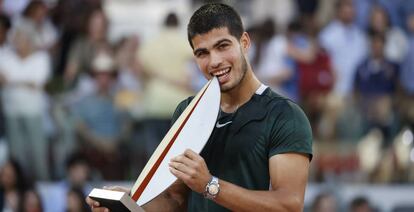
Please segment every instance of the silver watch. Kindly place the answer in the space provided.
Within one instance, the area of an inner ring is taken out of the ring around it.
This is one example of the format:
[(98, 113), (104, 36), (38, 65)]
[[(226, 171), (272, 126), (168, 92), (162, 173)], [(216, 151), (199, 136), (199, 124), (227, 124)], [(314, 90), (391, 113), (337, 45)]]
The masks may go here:
[(215, 199), (218, 194), (220, 190), (219, 182), (217, 177), (213, 176), (212, 176), (211, 180), (207, 183), (204, 194), (204, 197), (208, 199)]

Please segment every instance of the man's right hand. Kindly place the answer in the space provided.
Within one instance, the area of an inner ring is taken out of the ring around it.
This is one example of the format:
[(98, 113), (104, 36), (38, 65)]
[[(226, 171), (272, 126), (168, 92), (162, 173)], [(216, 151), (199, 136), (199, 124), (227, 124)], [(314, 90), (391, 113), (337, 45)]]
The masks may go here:
[[(104, 207), (100, 207), (100, 203), (94, 200), (89, 197), (86, 197), (86, 201), (89, 206), (91, 207), (92, 211), (93, 212), (109, 212), (109, 209), (108, 209)], [(124, 187), (118, 186), (109, 186), (111, 187), (104, 186), (104, 188), (102, 189), (125, 192), (129, 194), (130, 193), (130, 189)]]

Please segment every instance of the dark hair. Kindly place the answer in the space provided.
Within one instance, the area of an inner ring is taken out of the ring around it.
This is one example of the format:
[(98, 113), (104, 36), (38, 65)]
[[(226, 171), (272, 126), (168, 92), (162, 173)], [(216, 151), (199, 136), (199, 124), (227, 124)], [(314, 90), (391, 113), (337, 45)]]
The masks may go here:
[(75, 165), (80, 164), (84, 164), (88, 165), (88, 162), (86, 158), (83, 154), (78, 152), (73, 152), (75, 153), (70, 154), (66, 160), (66, 168), (68, 169), (74, 166)]
[(177, 27), (179, 25), (179, 21), (177, 16), (176, 13), (172, 12), (170, 12), (166, 17), (164, 21), (164, 25), (168, 27)]
[(382, 41), (383, 42), (387, 41), (386, 40), (386, 36), (385, 33), (381, 32), (378, 31), (371, 28), (370, 27), (367, 31), (368, 37), (369, 37), (371, 41), (375, 39), (375, 40), (378, 39)]
[(336, 11), (339, 11), (337, 10), (342, 9), (343, 6), (347, 6), (350, 5), (354, 6), (354, 4), (353, 0), (338, 0), (337, 2), (336, 0), (335, 7)]
[(358, 196), (356, 197), (351, 201), (350, 206), (351, 209), (354, 209), (361, 206), (366, 205), (370, 206), (370, 202), (369, 201), (366, 197), (362, 196)]
[(39, 0), (32, 0), (34, 1), (30, 1), (30, 2), (25, 8), (22, 13), (24, 17), (28, 17), (28, 16), (32, 15), (33, 12), (38, 8), (47, 8), (47, 6), (43, 1)]
[(0, 25), (2, 25), (6, 30), (6, 31), (10, 29), (11, 27), (11, 22), (10, 20), (6, 15), (0, 14)]
[(197, 10), (193, 14), (188, 24), (187, 29), (188, 41), (193, 49), (192, 39), (197, 35), (203, 34), (208, 32), (214, 29), (226, 27), (231, 35), (239, 39), (243, 35), (244, 29), (240, 16), (233, 8), (228, 5), (220, 3), (211, 3), (202, 6)]

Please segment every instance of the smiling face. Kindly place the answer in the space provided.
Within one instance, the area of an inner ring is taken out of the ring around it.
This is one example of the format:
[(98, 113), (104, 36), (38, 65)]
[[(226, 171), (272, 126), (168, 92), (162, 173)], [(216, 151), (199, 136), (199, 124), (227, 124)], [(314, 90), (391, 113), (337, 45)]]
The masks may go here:
[(194, 47), (193, 50), (196, 61), (206, 78), (210, 79), (215, 76), (218, 78), (220, 84), (221, 92), (227, 92), (241, 85), (244, 79), (249, 67), (246, 60), (247, 51), (250, 45), (250, 39), (246, 32), (241, 36), (240, 40), (230, 34), (226, 27), (214, 29), (206, 33), (197, 35), (191, 40)]

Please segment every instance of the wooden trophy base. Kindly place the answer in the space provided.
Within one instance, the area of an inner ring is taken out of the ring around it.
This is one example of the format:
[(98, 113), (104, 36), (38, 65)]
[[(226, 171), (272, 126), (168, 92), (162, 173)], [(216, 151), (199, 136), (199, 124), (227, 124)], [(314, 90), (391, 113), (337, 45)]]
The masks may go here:
[(113, 212), (144, 212), (144, 211), (128, 194), (124, 192), (116, 191), (101, 189), (94, 188), (90, 193), (88, 196), (92, 199), (99, 202), (101, 207), (105, 207), (109, 209)]

